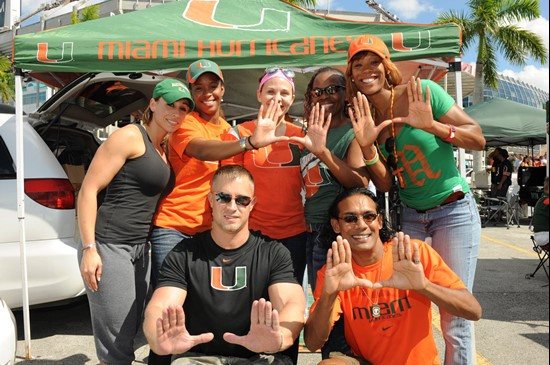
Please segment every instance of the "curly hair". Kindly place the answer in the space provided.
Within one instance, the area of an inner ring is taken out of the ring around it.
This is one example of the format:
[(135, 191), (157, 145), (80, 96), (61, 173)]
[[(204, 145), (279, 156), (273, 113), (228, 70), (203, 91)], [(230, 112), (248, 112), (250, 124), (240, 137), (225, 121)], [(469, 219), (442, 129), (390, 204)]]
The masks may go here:
[(307, 86), (304, 103), (304, 112), (303, 117), (304, 121), (307, 121), (313, 106), (313, 98), (312, 94), (313, 86), (315, 79), (321, 74), (329, 72), (336, 74), (341, 77), (341, 85), (344, 86), (346, 81), (345, 75), (339, 70), (333, 67), (322, 67), (315, 72), (312, 76)]
[[(357, 94), (358, 90), (353, 80), (352, 73), (352, 65), (356, 60), (365, 55), (365, 52), (359, 52), (348, 62), (345, 74), (346, 82), (346, 96), (347, 100), (351, 103), (353, 99)], [(402, 84), (402, 77), (401, 73), (395, 64), (391, 60), (387, 59), (382, 59), (382, 63), (386, 72), (386, 82), (391, 86), (396, 86)]]
[(384, 217), (384, 215), (379, 206), (375, 195), (365, 187), (353, 187), (342, 191), (333, 201), (329, 209), (329, 218), (328, 223), (324, 225), (323, 231), (321, 234), (321, 241), (323, 246), (327, 249), (331, 247), (332, 242), (336, 240), (337, 235), (333, 230), (329, 220), (336, 219), (340, 216), (339, 207), (338, 208), (339, 203), (349, 197), (356, 195), (363, 195), (372, 200), (376, 207), (376, 211), (378, 214), (382, 214), (382, 226), (379, 232), (379, 236), (382, 242), (386, 242), (395, 236), (395, 230), (393, 230), (389, 223)]

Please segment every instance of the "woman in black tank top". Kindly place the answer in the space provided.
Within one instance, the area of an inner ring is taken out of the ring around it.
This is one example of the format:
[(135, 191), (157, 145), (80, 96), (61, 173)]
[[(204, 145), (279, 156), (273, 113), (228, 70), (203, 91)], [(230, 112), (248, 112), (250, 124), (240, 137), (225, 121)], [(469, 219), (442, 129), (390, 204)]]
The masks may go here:
[[(161, 195), (168, 189), (173, 178), (162, 144), (165, 136), (178, 128), (186, 116), (194, 108), (194, 103), (186, 86), (180, 80), (166, 79), (156, 85), (148, 106), (143, 115), (143, 125), (131, 124), (116, 131), (97, 150), (79, 192), (77, 211), (82, 243), (82, 249), (79, 255), (81, 274), (85, 283), (90, 306), (97, 355), (101, 363), (130, 364), (134, 358), (133, 341), (140, 324), (149, 278), (149, 249), (147, 241), (153, 215)], [(97, 210), (97, 194), (106, 188), (105, 200)]]

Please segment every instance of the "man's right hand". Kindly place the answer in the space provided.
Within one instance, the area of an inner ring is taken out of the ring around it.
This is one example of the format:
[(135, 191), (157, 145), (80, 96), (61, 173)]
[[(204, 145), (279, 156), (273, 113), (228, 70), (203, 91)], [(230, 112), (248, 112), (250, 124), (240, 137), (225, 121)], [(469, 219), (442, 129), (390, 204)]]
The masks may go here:
[(162, 311), (162, 318), (158, 318), (156, 324), (156, 347), (155, 352), (160, 355), (167, 354), (179, 354), (184, 353), (199, 344), (211, 341), (214, 337), (213, 333), (205, 333), (194, 336), (190, 335), (185, 326), (185, 315), (182, 307), (171, 305)]
[(327, 262), (323, 290), (326, 294), (330, 295), (359, 286), (362, 287), (372, 288), (373, 284), (370, 280), (359, 278), (357, 278), (353, 272), (351, 260), (352, 260), (352, 252), (348, 241), (340, 236), (337, 236), (337, 240), (332, 242), (332, 248), (329, 249), (327, 255)]

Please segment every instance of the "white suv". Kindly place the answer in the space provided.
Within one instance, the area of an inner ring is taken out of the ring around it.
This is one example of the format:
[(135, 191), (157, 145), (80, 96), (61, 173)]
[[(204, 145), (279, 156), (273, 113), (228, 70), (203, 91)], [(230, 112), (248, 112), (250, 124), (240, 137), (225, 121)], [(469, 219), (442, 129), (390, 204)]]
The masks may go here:
[[(30, 305), (47, 303), (74, 298), (85, 293), (77, 261), (77, 251), (80, 243), (76, 241), (75, 194), (100, 142), (91, 132), (94, 128), (105, 127), (116, 121), (128, 121), (131, 115), (139, 118), (146, 107), (155, 85), (161, 78), (144, 74), (101, 73), (83, 75), (55, 94), (37, 112), (24, 117), (24, 141), (26, 230), (29, 296)], [(17, 215), (15, 163), (15, 122), (14, 109), (0, 106), (0, 226), (0, 295), (11, 308), (22, 307), (19, 233)]]

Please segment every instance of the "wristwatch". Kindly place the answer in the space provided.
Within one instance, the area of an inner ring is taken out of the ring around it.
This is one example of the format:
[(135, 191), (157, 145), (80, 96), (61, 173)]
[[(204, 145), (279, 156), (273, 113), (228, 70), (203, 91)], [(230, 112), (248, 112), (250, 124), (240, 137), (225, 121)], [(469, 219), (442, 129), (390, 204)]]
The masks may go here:
[(450, 142), (455, 138), (456, 131), (456, 127), (454, 126), (455, 125), (447, 124), (449, 127), (449, 135), (445, 138), (443, 138), (443, 141)]
[(247, 150), (246, 142), (246, 138), (244, 137), (243, 137), (239, 139), (239, 144), (242, 150), (245, 151)]

